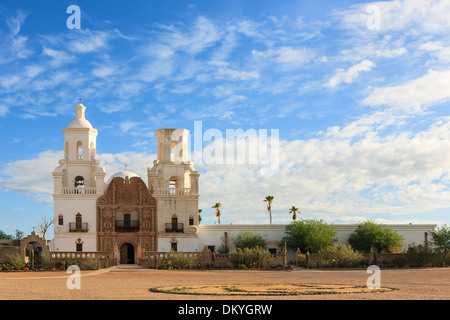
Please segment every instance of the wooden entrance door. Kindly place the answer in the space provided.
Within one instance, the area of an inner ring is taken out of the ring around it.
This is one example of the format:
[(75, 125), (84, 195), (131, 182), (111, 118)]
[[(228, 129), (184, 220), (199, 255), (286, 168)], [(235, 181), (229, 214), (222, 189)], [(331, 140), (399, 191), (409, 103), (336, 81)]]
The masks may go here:
[(120, 264), (134, 264), (135, 262), (134, 246), (133, 245), (129, 243), (126, 243), (122, 245), (120, 249)]

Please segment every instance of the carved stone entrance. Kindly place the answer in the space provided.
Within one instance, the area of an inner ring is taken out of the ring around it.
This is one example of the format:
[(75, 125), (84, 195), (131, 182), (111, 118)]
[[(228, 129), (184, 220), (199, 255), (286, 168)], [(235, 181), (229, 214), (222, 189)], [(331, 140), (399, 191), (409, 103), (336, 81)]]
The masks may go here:
[(142, 179), (138, 177), (125, 178), (119, 177), (114, 177), (109, 183), (104, 195), (98, 198), (97, 202), (98, 232), (98, 250), (104, 252), (117, 253), (115, 263), (126, 264), (139, 264), (141, 258), (142, 252), (155, 251), (157, 247), (156, 224), (156, 200), (150, 193)]

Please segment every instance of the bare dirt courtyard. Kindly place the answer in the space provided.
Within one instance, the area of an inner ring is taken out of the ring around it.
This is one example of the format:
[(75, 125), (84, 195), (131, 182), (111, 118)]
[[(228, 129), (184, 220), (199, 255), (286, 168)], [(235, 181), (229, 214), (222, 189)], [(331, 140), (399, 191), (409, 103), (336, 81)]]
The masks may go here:
[[(240, 270), (159, 270), (137, 268), (113, 267), (108, 269), (81, 272), (80, 289), (68, 289), (67, 280), (70, 275), (64, 271), (52, 272), (0, 272), (0, 299), (7, 300), (41, 299), (48, 300), (145, 300), (172, 300), (219, 299), (284, 300), (312, 299), (317, 300), (414, 300), (419, 299), (446, 300), (450, 299), (450, 268), (402, 269), (381, 269), (381, 288), (390, 289), (379, 292), (370, 292), (363, 290), (370, 275), (364, 270), (331, 270), (297, 269), (286, 271)], [(231, 295), (216, 295), (212, 290), (213, 295), (188, 294), (188, 291), (182, 292), (187, 288), (223, 288), (226, 284)], [(323, 292), (312, 294), (280, 294), (280, 288), (292, 289), (294, 287), (324, 288)], [(245, 289), (251, 290), (256, 287), (278, 288), (277, 294), (271, 294), (269, 289), (261, 295), (245, 295)], [(175, 293), (158, 292), (156, 288), (177, 288)], [(345, 288), (331, 293), (330, 289)]]

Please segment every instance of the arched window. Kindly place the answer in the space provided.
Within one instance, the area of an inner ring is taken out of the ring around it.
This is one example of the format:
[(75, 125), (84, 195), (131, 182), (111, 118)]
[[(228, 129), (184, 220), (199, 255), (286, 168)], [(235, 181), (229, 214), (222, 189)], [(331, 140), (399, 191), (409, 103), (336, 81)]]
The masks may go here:
[(79, 188), (84, 188), (85, 186), (85, 182), (83, 177), (82, 176), (78, 176), (75, 178), (75, 182), (74, 187)]
[(178, 181), (177, 177), (172, 176), (169, 180), (169, 188), (178, 188)]
[(58, 217), (58, 225), (63, 225), (64, 223), (63, 215), (61, 213)]
[(77, 150), (76, 148), (77, 154), (77, 160), (82, 160), (83, 150), (83, 145), (81, 141), (78, 141), (77, 144)]
[(82, 252), (83, 250), (83, 245), (84, 243), (81, 238), (78, 238), (76, 242), (75, 241), (76, 247), (76, 251), (78, 252)]

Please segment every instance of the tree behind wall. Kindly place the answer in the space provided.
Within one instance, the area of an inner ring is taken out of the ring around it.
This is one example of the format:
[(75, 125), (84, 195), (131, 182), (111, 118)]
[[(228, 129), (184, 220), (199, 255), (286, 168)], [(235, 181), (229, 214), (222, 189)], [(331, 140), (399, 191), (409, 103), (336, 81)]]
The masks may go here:
[(258, 247), (263, 248), (265, 247), (265, 241), (262, 237), (261, 235), (249, 231), (247, 232), (240, 232), (236, 238), (234, 240), (234, 244), (236, 248), (244, 249), (245, 248), (254, 248)]
[(328, 225), (323, 219), (300, 219), (302, 220), (293, 221), (291, 224), (287, 225), (285, 230), (286, 236), (282, 238), (281, 246), (285, 241), (288, 249), (295, 250), (298, 248), (303, 252), (317, 253), (321, 250), (333, 245), (336, 240), (336, 227), (333, 225)]
[(356, 229), (350, 236), (348, 240), (349, 244), (356, 250), (367, 252), (369, 252), (372, 248), (379, 253), (383, 250), (391, 252), (393, 248), (399, 247), (403, 247), (404, 239), (397, 232), (387, 228), (380, 224), (375, 223), (373, 220), (368, 220), (358, 224)]

